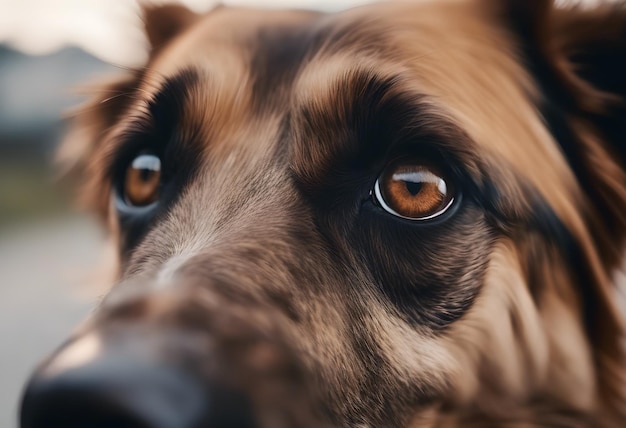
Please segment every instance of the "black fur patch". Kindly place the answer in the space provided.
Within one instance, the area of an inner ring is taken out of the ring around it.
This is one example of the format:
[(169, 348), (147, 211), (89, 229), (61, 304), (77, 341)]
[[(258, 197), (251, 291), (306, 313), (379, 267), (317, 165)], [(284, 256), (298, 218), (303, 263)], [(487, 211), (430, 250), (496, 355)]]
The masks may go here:
[(259, 29), (255, 39), (251, 41), (253, 53), (250, 68), (254, 81), (253, 92), (256, 108), (266, 110), (270, 108), (278, 108), (283, 107), (289, 95), (289, 90), (300, 69), (305, 65), (307, 59), (319, 48), (320, 36), (314, 32), (313, 27), (299, 23), (292, 25), (265, 27)]
[[(164, 215), (180, 194), (182, 189), (196, 171), (198, 161), (197, 154), (201, 149), (202, 143), (191, 138), (193, 132), (185, 130), (184, 136), (177, 127), (191, 88), (197, 83), (199, 76), (194, 71), (185, 70), (165, 82), (157, 94), (149, 102), (146, 116), (141, 118), (126, 132), (122, 134), (122, 141), (109, 169), (113, 182), (114, 196), (122, 233), (122, 252), (126, 253), (134, 248), (149, 229), (160, 216)], [(126, 169), (135, 157), (142, 152), (153, 153), (160, 157), (162, 166), (159, 201), (155, 204), (147, 207), (133, 207), (125, 203), (123, 195)]]
[[(295, 113), (292, 125), (294, 179), (302, 195), (314, 211), (318, 228), (341, 258), (341, 251), (356, 252), (359, 265), (355, 269), (367, 269), (380, 294), (381, 301), (394, 313), (410, 322), (440, 330), (459, 318), (468, 310), (479, 290), (487, 264), (492, 243), (492, 232), (477, 201), (475, 179), (467, 174), (465, 165), (474, 161), (469, 155), (471, 144), (459, 144), (463, 139), (462, 132), (432, 112), (419, 94), (412, 94), (398, 89), (399, 79), (381, 79), (368, 74), (355, 73), (348, 80), (337, 83), (337, 88), (343, 88), (336, 100), (330, 100), (325, 111), (314, 111), (305, 106)], [(414, 159), (436, 164), (451, 177), (458, 192), (454, 209), (439, 218), (422, 222), (405, 220), (393, 216), (374, 204), (369, 191), (384, 168), (398, 158)], [(346, 263), (352, 258), (346, 254)]]

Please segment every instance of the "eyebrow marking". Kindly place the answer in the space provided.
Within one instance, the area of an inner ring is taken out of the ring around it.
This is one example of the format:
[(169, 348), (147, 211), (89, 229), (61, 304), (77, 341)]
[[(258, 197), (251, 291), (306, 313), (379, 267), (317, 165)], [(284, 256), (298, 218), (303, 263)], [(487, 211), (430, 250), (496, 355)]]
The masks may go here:
[(198, 72), (188, 67), (172, 77), (167, 78), (159, 90), (153, 98), (148, 101), (148, 111), (154, 126), (158, 129), (164, 128), (170, 130), (179, 120), (192, 88), (196, 86), (200, 79)]
[(180, 127), (189, 128), (189, 123), (182, 123), (183, 115), (189, 103), (191, 91), (196, 87), (200, 77), (197, 71), (190, 69), (185, 69), (175, 75), (166, 79), (154, 95), (143, 101), (143, 108), (135, 108), (126, 124), (108, 143), (103, 180), (112, 184), (111, 190), (119, 195), (121, 183), (124, 182), (126, 169), (132, 160), (143, 151), (154, 153), (161, 159), (163, 171), (162, 179), (168, 182), (160, 198), (157, 207), (141, 215), (141, 221), (137, 221), (138, 213), (128, 213), (118, 208), (117, 216), (121, 229), (121, 251), (126, 254), (141, 241), (156, 220), (164, 215), (178, 199), (184, 186), (194, 178), (199, 166), (199, 159), (197, 155), (201, 150), (202, 140), (193, 137), (193, 133)]
[(144, 100), (145, 108), (138, 108), (134, 110), (134, 117), (129, 122), (113, 139), (109, 151), (110, 155), (105, 169), (111, 175), (128, 154), (135, 151), (140, 147), (164, 150), (176, 128), (191, 90), (199, 80), (199, 74), (193, 69), (184, 69), (179, 73), (165, 80), (158, 91), (151, 98)]
[(411, 151), (427, 154), (447, 153), (471, 167), (472, 172), (481, 170), (476, 165), (479, 158), (470, 137), (451, 121), (428, 97), (417, 90), (401, 75), (385, 75), (372, 70), (356, 70), (312, 91), (310, 96), (303, 98), (293, 111), (290, 121), (285, 122), (283, 133), (290, 136), (292, 149), (291, 157), (293, 174), (305, 188), (312, 189), (329, 182), (348, 175), (346, 169), (366, 171), (393, 156), (406, 154)]

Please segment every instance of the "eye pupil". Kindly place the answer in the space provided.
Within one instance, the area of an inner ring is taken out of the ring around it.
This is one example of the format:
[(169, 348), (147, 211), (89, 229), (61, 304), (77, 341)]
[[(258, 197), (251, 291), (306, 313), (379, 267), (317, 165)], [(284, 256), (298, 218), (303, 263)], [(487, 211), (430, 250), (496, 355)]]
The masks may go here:
[(142, 181), (149, 181), (152, 176), (153, 176), (154, 172), (154, 171), (147, 169), (141, 169), (140, 171), (139, 169), (140, 175), (140, 177)]
[(409, 193), (413, 196), (416, 196), (421, 191), (423, 187), (423, 183), (419, 183), (407, 181), (405, 181), (406, 188)]

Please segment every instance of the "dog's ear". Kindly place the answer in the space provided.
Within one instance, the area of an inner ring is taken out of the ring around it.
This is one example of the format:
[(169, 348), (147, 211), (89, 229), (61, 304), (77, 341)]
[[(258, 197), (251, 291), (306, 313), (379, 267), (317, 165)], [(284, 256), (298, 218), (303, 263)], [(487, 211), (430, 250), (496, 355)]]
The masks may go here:
[(507, 15), (509, 25), (513, 27), (520, 39), (525, 57), (550, 101), (557, 104), (568, 113), (587, 119), (594, 124), (606, 143), (620, 158), (622, 165), (626, 159), (626, 124), (623, 119), (626, 112), (626, 1), (605, 0), (599, 4), (584, 7), (580, 2), (570, 6), (555, 6), (554, 0), (507, 0), (503, 2), (492, 0), (498, 3), (498, 8)]
[(556, 6), (553, 0), (488, 0), (493, 8), (506, 16), (507, 25), (513, 29), (521, 43), (520, 47), (547, 97), (569, 113), (578, 115), (593, 122), (623, 163), (626, 155), (626, 125), (622, 119), (626, 110), (626, 13), (626, 1), (606, 0), (593, 6), (584, 6), (581, 2), (568, 6)]
[[(591, 7), (574, 6), (566, 8), (553, 7), (548, 10), (541, 42), (543, 58), (537, 58), (537, 64), (545, 63), (545, 75), (537, 77), (547, 98), (544, 102), (544, 114), (574, 171), (596, 211), (592, 215), (602, 223), (607, 236), (602, 245), (604, 259), (609, 264), (622, 262), (624, 245), (626, 236), (626, 2), (611, 2)], [(567, 126), (561, 126), (558, 116), (564, 117)]]
[[(596, 126), (604, 138), (621, 158), (622, 166), (626, 159), (626, 124), (624, 120), (626, 116), (626, 1), (617, 3), (611, 2), (595, 8), (583, 9), (581, 7), (557, 10), (554, 17), (553, 45), (564, 57), (563, 64), (564, 72), (573, 83), (573, 87), (578, 89), (579, 106)], [(600, 103), (598, 110), (594, 111), (591, 106), (585, 106), (585, 98)]]
[(620, 426), (626, 418), (626, 356), (624, 348), (626, 333), (623, 314), (617, 302), (618, 298), (611, 276), (623, 261), (626, 234), (626, 2), (605, 1), (599, 5), (558, 6), (551, 0), (487, 0), (496, 11), (505, 16), (505, 25), (511, 29), (521, 61), (529, 70), (542, 94), (537, 106), (578, 180), (583, 196), (578, 202), (586, 232), (576, 232), (581, 254), (574, 263), (586, 272), (583, 278), (578, 278), (586, 310), (586, 321), (589, 340), (594, 348), (594, 357), (598, 371), (599, 406), (606, 410), (606, 414)]
[[(585, 9), (579, 6), (565, 9), (556, 9), (552, 18), (552, 50), (560, 54), (562, 58), (560, 66), (563, 74), (567, 77), (573, 90), (577, 91), (578, 106), (583, 114), (587, 113), (586, 117), (593, 122), (607, 142), (621, 157), (622, 164), (626, 155), (626, 124), (623, 119), (626, 112), (626, 2), (616, 3), (612, 1), (597, 7)], [(587, 106), (586, 100), (593, 104)], [(598, 108), (593, 108), (596, 103)]]
[(553, 0), (488, 0), (496, 10), (505, 15), (506, 25), (513, 30), (521, 61), (526, 65), (539, 86), (542, 99), (537, 100), (538, 108), (567, 159), (588, 200), (589, 218), (596, 219), (594, 234), (601, 242), (598, 247), (606, 264), (615, 266), (621, 260), (626, 237), (626, 104), (626, 1), (609, 1), (593, 6), (556, 6)]
[(159, 50), (172, 39), (186, 28), (195, 22), (200, 16), (181, 5), (170, 4), (168, 5), (152, 5), (145, 3), (141, 6), (145, 32), (153, 52)]

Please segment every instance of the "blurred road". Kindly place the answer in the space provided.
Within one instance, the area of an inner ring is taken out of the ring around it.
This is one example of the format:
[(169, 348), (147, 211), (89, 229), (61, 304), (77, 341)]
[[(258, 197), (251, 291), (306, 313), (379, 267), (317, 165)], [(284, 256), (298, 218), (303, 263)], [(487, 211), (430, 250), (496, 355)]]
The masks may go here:
[[(39, 360), (60, 344), (94, 307), (102, 290), (102, 280), (93, 276), (94, 269), (99, 266), (103, 250), (98, 228), (83, 217), (68, 216), (67, 196), (52, 183), (53, 170), (50, 164), (51, 154), (65, 129), (61, 122), (62, 112), (83, 98), (71, 95), (69, 87), (120, 70), (101, 61), (76, 48), (68, 48), (43, 56), (28, 56), (0, 44), (0, 168), (0, 428), (15, 428), (19, 396), (25, 380)], [(0, 13), (0, 22), (5, 18), (14, 21), (10, 15)], [(0, 34), (5, 29), (0, 23)]]
[(80, 217), (63, 217), (0, 229), (0, 428), (16, 428), (17, 402), (25, 379), (41, 358), (61, 343), (81, 321), (85, 319), (98, 301), (98, 294), (102, 292), (102, 286), (94, 286), (98, 279), (93, 276), (102, 254), (102, 238), (98, 229), (92, 222)]

